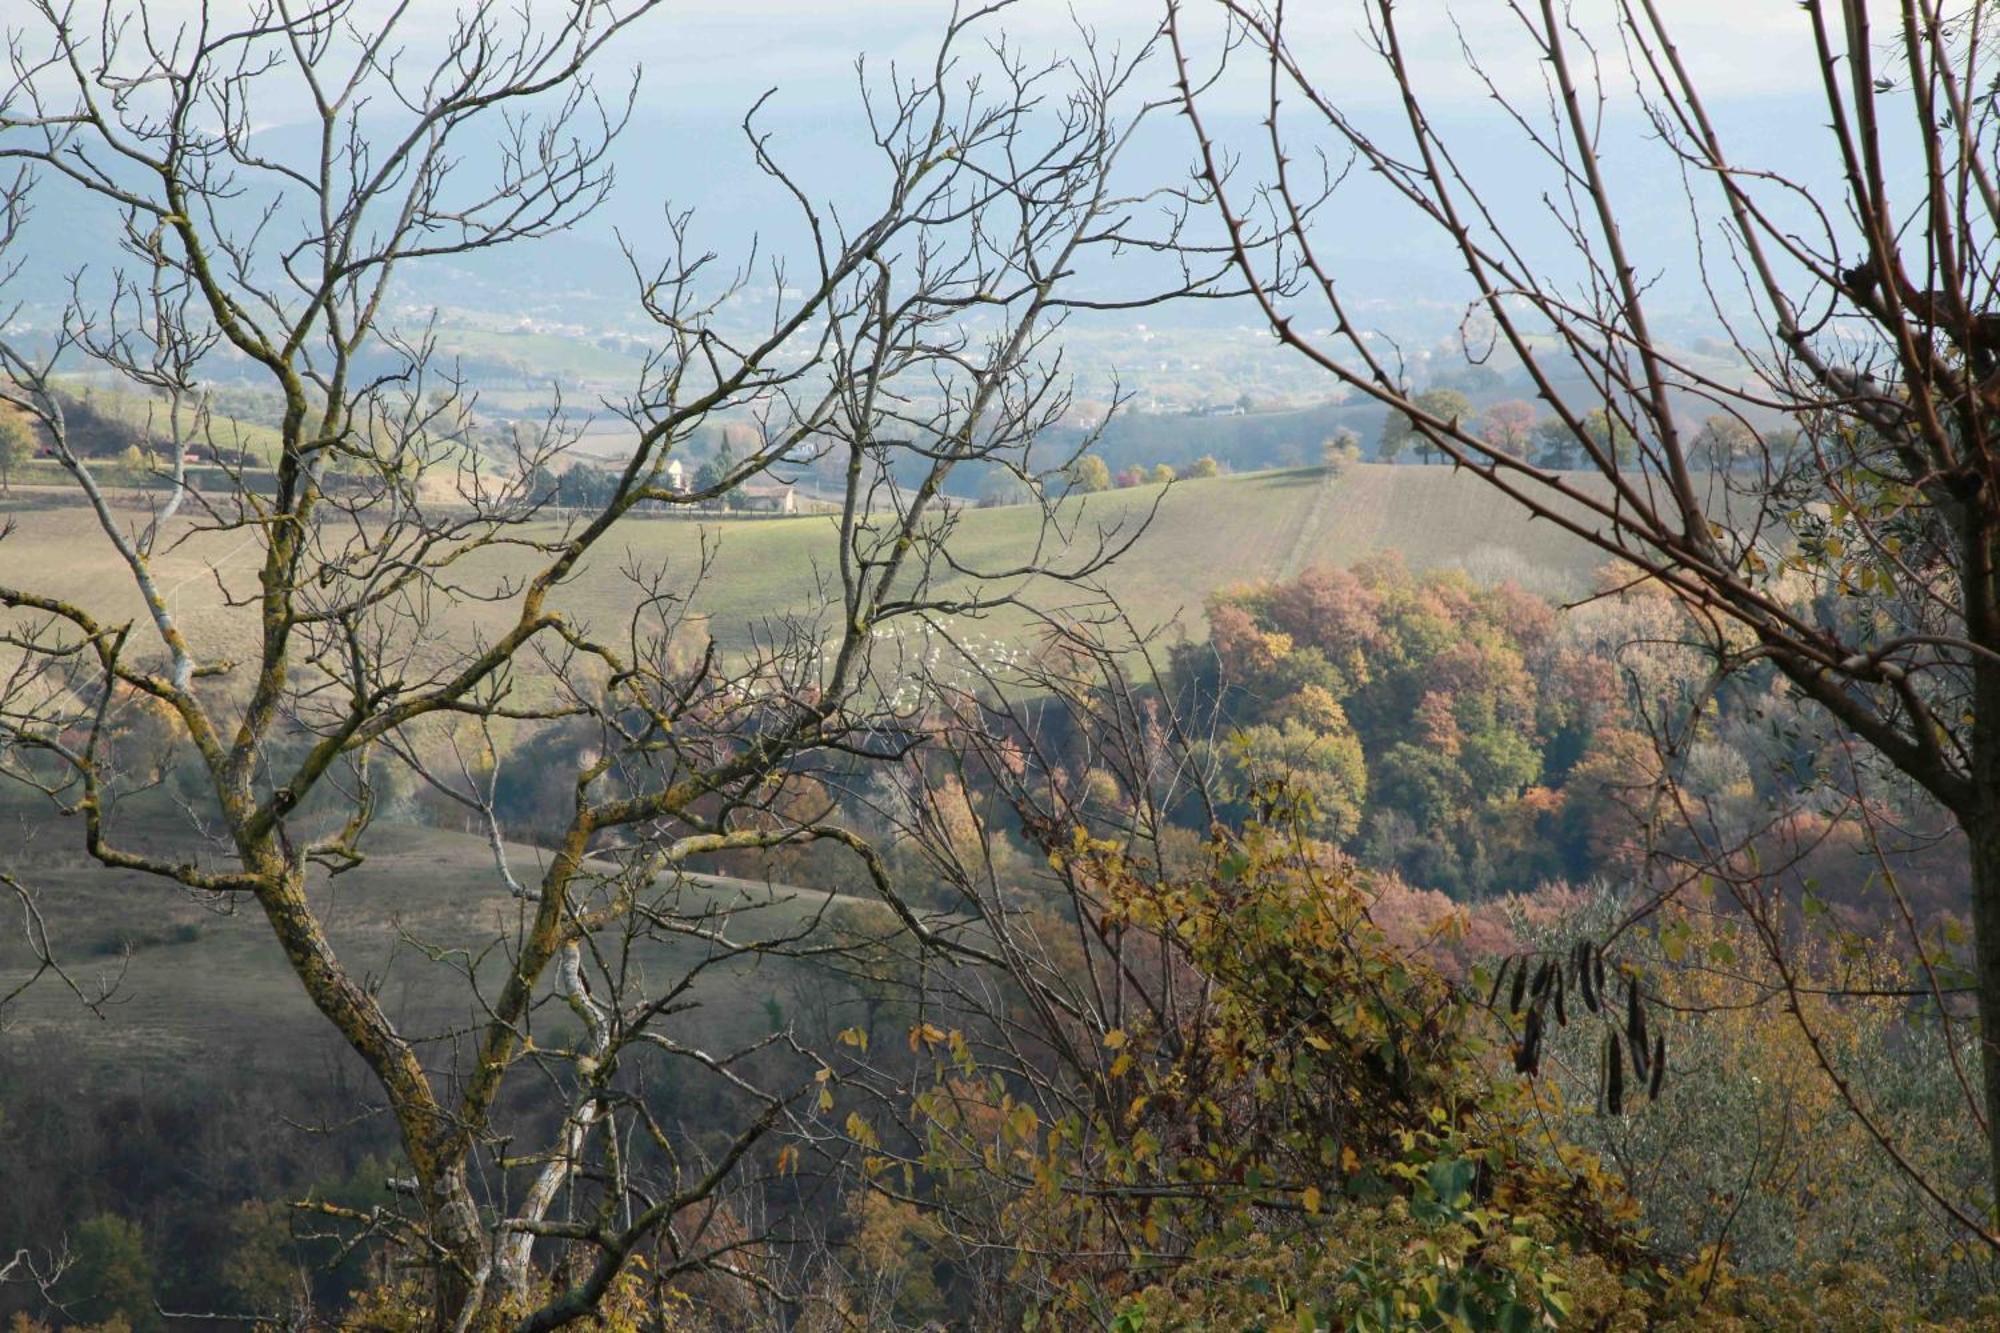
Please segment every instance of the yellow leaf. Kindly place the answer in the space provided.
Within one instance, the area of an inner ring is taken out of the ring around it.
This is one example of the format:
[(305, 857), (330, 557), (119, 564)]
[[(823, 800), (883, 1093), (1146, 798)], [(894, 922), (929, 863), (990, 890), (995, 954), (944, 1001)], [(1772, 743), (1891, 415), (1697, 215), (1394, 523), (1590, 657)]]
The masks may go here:
[(1302, 1193), (1301, 1202), (1308, 1213), (1316, 1214), (1320, 1211), (1321, 1201), (1321, 1194), (1317, 1187), (1308, 1185)]
[(1110, 1049), (1117, 1050), (1123, 1047), (1127, 1041), (1127, 1034), (1121, 1029), (1114, 1028), (1105, 1034), (1104, 1045)]

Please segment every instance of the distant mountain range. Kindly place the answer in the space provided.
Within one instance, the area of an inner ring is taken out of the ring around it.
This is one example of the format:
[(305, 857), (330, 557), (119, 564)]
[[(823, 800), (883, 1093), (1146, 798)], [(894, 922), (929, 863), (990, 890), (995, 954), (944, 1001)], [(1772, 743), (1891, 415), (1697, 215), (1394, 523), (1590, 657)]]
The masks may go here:
[[(629, 245), (646, 265), (665, 261), (672, 251), (664, 210), (693, 208), (692, 241), (718, 255), (718, 275), (755, 253), (767, 264), (751, 281), (769, 288), (771, 255), (803, 256), (807, 233), (783, 190), (757, 167), (742, 132), (737, 108), (640, 110), (614, 152), (618, 187), (605, 206), (566, 235), (503, 250), (424, 261), (405, 270), (397, 295), (406, 304), (555, 319), (613, 328), (637, 323), (633, 273), (620, 245)], [(1356, 171), (1320, 220), (1322, 255), (1342, 277), (1346, 295), (1367, 320), (1401, 336), (1434, 338), (1454, 327), (1465, 290), (1453, 257), (1365, 172)], [(1652, 286), (1655, 318), (1670, 335), (1702, 330), (1715, 320), (1694, 271), (1684, 182), (1630, 114), (1607, 120), (1606, 141), (1630, 149), (1609, 154), (1608, 167), (1628, 242)], [(103, 291), (109, 269), (119, 261), (114, 213), (53, 179), (40, 188), (15, 253), (28, 261), (4, 294), (43, 322), (68, 294), (68, 277), (82, 269), (92, 291)], [(1550, 171), (1522, 147), (1518, 131), (1498, 116), (1468, 116), (1442, 126), (1496, 211), (1513, 220), (1533, 262), (1558, 275), (1574, 264), (1549, 205)], [(836, 202), (845, 221), (859, 216), (884, 176), (882, 160), (851, 107), (794, 107), (780, 99), (760, 124), (776, 157), (796, 168), (805, 189)], [(1755, 128), (1754, 158), (1811, 174), (1830, 166), (1815, 162), (1816, 129), (1777, 105), (1742, 101), (1718, 113), (1725, 122)], [(1127, 185), (1185, 180), (1191, 152), (1181, 121), (1162, 117), (1132, 143), (1120, 168)], [(1105, 298), (1172, 285), (1172, 264), (1161, 256), (1131, 251), (1099, 259), (1076, 276), (1077, 294)], [(1192, 303), (1145, 316), (1156, 324), (1238, 323), (1247, 313), (1237, 305)], [(261, 147), (276, 156), (311, 150), (304, 126), (267, 130)], [(1259, 133), (1253, 120), (1239, 117), (1217, 122), (1224, 140), (1248, 147)], [(303, 213), (283, 207), (267, 232), (274, 242), (301, 235)], [(493, 166), (471, 150), (460, 168), (469, 183)], [(1314, 144), (1304, 135), (1295, 142), (1302, 154)], [(1096, 324), (1133, 318), (1098, 316)]]

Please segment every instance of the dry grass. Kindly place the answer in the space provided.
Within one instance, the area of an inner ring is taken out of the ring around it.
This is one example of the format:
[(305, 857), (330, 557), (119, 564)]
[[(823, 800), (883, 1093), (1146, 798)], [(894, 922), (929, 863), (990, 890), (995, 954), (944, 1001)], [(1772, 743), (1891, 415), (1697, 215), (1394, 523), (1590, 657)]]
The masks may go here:
[[(1210, 593), (1236, 582), (1286, 576), (1314, 563), (1348, 564), (1379, 552), (1398, 551), (1415, 567), (1466, 566), (1478, 575), (1512, 577), (1553, 594), (1583, 587), (1601, 560), (1584, 544), (1546, 523), (1534, 523), (1478, 480), (1438, 467), (1364, 465), (1329, 485), (1317, 469), (1184, 482), (1169, 489), (1153, 523), (1103, 581), (1136, 621), (1149, 628), (1180, 619), (1190, 634), (1201, 635), (1201, 604)], [(693, 593), (710, 633), (727, 646), (740, 646), (757, 627), (785, 614), (809, 614), (820, 601), (820, 577), (833, 566), (835, 529), (826, 516), (787, 519), (632, 520), (554, 599), (566, 613), (610, 634), (623, 625), (636, 599), (627, 568), (665, 569), (669, 586)], [(18, 528), (0, 547), (0, 577), (78, 601), (107, 621), (137, 617), (139, 608), (112, 550), (82, 508), (30, 508), (12, 514)], [(203, 534), (159, 557), (155, 569), (200, 653), (210, 660), (245, 657), (254, 625), (246, 613), (225, 608), (216, 578), (239, 596), (254, 589), (257, 549), (247, 534)], [(972, 566), (997, 568), (1022, 561), (1038, 534), (1038, 513), (1027, 506), (968, 511), (955, 541), (958, 558)], [(1064, 508), (1076, 547), (1091, 543), (1098, 528), (1137, 524), (1159, 496), (1159, 487), (1143, 487), (1075, 500)], [(467, 633), (493, 629), (509, 617), (509, 606), (467, 600), (444, 610), (452, 626)], [(485, 588), (528, 567), (528, 555), (495, 551), (471, 567), (467, 584)], [(1024, 590), (1030, 599), (1047, 606), (1078, 597), (1076, 591), (1047, 583)], [(706, 583), (692, 590), (705, 543), (714, 556)], [(1019, 625), (1003, 613), (988, 632), (1002, 638)]]
[[(18, 797), (0, 800), (0, 862), (36, 893), (57, 954), (84, 989), (123, 974), (113, 1002), (96, 1018), (53, 978), (45, 978), (7, 1010), (4, 1040), (18, 1048), (44, 1041), (62, 1041), (72, 1057), (165, 1072), (228, 1061), (280, 1068), (326, 1057), (336, 1044), (332, 1031), (305, 997), (254, 902), (205, 903), (148, 876), (106, 870), (85, 858), (75, 826), (47, 818)], [(401, 824), (373, 828), (363, 866), (333, 879), (316, 872), (312, 894), (337, 949), (353, 973), (377, 987), (392, 1021), (412, 1037), (441, 1039), (480, 1016), (462, 968), (475, 955), (486, 994), (498, 986), (508, 941), (531, 908), (505, 891), (482, 838)], [(879, 904), (725, 878), (692, 875), (679, 887), (684, 910), (730, 907), (732, 936), (748, 939), (787, 933), (831, 904), (886, 918)], [(694, 994), (703, 1003), (683, 1020), (711, 1045), (762, 1034), (770, 1023), (759, 997), (791, 1000), (785, 963), (752, 961), (716, 967)], [(125, 845), (184, 845), (175, 816), (156, 813), (121, 819)], [(635, 957), (657, 983), (694, 956), (690, 949), (646, 944)], [(12, 928), (0, 934), (0, 992), (30, 964), (25, 942)], [(518, 845), (509, 852), (516, 874), (530, 876), (543, 853)], [(565, 1027), (560, 1006), (546, 1006), (536, 1022)], [(425, 948), (456, 951), (435, 962)]]

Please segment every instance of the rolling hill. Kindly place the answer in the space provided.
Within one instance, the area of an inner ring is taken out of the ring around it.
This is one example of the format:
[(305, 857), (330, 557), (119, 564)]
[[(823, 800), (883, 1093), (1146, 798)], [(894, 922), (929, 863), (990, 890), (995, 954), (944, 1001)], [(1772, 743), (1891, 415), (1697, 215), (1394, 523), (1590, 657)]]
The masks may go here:
[[(0, 841), (17, 848), (5, 863), (37, 896), (57, 958), (88, 995), (115, 982), (111, 998), (95, 1016), (53, 977), (46, 977), (4, 1010), (6, 1041), (16, 1049), (54, 1042), (83, 1065), (163, 1075), (226, 1063), (273, 1069), (332, 1058), (339, 1042), (299, 987), (254, 901), (206, 902), (143, 875), (108, 870), (87, 859), (67, 823), (28, 834), (39, 813), (20, 800), (0, 800)], [(338, 878), (314, 873), (312, 894), (341, 956), (378, 994), (399, 1029), (418, 1039), (444, 1040), (480, 1018), (462, 968), (475, 966), (488, 996), (504, 974), (506, 941), (533, 910), (506, 891), (482, 837), (423, 827), (389, 824), (371, 829), (367, 861)], [(717, 876), (688, 875), (672, 888), (685, 912), (728, 911), (730, 936), (740, 942), (789, 934), (834, 908), (889, 929), (888, 910), (877, 902)], [(784, 961), (754, 958), (718, 964), (697, 985), (685, 1020), (711, 1045), (762, 1035), (791, 996)], [(168, 810), (124, 820), (126, 845), (185, 845), (185, 826)], [(699, 958), (702, 946), (644, 943), (631, 961), (658, 979)], [(0, 995), (10, 991), (33, 965), (24, 936), (12, 927), (0, 933)], [(525, 880), (547, 854), (515, 845), (509, 861)], [(536, 1021), (544, 1032), (568, 1030), (568, 1015), (555, 1004), (542, 1008)]]
[[(1066, 502), (1062, 512), (1072, 555), (1094, 542), (1100, 529), (1130, 532), (1153, 515), (1133, 546), (1101, 580), (1139, 625), (1150, 628), (1176, 621), (1199, 638), (1203, 599), (1233, 583), (1289, 576), (1314, 563), (1348, 564), (1375, 553), (1400, 552), (1414, 568), (1461, 567), (1485, 582), (1511, 579), (1549, 596), (1574, 593), (1602, 561), (1587, 545), (1549, 524), (1535, 522), (1477, 479), (1442, 467), (1358, 465), (1331, 482), (1319, 468), (1241, 475), (1103, 493)], [(773, 617), (810, 612), (818, 600), (820, 574), (830, 567), (834, 534), (829, 517), (806, 515), (781, 520), (721, 517), (633, 519), (557, 594), (555, 603), (573, 618), (602, 627), (621, 624), (637, 599), (628, 568), (665, 569), (669, 586), (688, 591), (707, 547), (713, 560), (695, 600), (710, 633), (726, 647), (740, 646)], [(135, 616), (139, 609), (115, 554), (81, 508), (19, 507), (9, 516), (16, 530), (0, 544), (0, 571), (34, 570), (36, 588), (78, 601), (106, 620)], [(251, 624), (243, 612), (225, 608), (216, 574), (237, 594), (254, 587), (257, 546), (245, 533), (198, 534), (156, 558), (154, 572), (200, 651), (209, 659), (243, 657)], [(963, 565), (1003, 569), (1024, 560), (1040, 535), (1040, 512), (1028, 506), (965, 511), (953, 548)], [(469, 585), (493, 584), (528, 567), (521, 553), (501, 550), (483, 555), (464, 575)], [(491, 629), (507, 618), (507, 606), (467, 601), (446, 613), (466, 632)], [(1049, 583), (1025, 589), (1028, 599), (1049, 607), (1080, 594)], [(1018, 628), (1018, 618), (1001, 614), (985, 631), (999, 638)]]

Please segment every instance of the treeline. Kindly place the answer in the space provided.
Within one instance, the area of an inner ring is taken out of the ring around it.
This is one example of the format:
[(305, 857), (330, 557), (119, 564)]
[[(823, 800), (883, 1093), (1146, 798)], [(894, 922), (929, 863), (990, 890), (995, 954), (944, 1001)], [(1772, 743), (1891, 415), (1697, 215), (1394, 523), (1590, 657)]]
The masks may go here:
[[(1113, 475), (1163, 465), (1178, 470), (1206, 455), (1234, 472), (1321, 465), (1331, 442), (1352, 440), (1366, 460), (1430, 464), (1441, 460), (1403, 414), (1357, 394), (1343, 401), (1287, 410), (1179, 413), (1116, 412), (1091, 428), (1076, 426), (1049, 433), (1045, 447), (1052, 455), (1085, 447), (1105, 461)], [(1575, 432), (1545, 406), (1541, 388), (1524, 375), (1471, 364), (1444, 365), (1445, 357), (1434, 357), (1435, 368), (1412, 396), (1414, 405), (1444, 421), (1456, 419), (1500, 451), (1561, 470), (1585, 465)], [(1747, 419), (1713, 412), (1713, 406), (1691, 395), (1676, 405), (1694, 457), (1708, 468), (1739, 467), (1765, 446), (1782, 455), (1793, 439), (1792, 425), (1770, 418)], [(1586, 432), (1622, 455), (1633, 447), (1629, 429), (1597, 411), (1582, 423)], [(1577, 400), (1590, 399), (1585, 377), (1557, 383), (1562, 391), (1583, 390)]]
[(360, 1106), (351, 1070), (342, 1078), (330, 1041), (316, 1052), (294, 1051), (298, 1062), (277, 1078), (261, 1054), (178, 1073), (163, 1070), (151, 1052), (105, 1067), (56, 1042), (10, 1043), (0, 1055), (0, 1127), (9, 1148), (0, 1158), (0, 1247), (23, 1264), (0, 1289), (0, 1312), (146, 1331), (165, 1326), (159, 1310), (272, 1314), (303, 1305), (337, 1309), (372, 1276), (365, 1251), (344, 1252), (339, 1236), (287, 1203), (308, 1198), (362, 1211), (385, 1200), (394, 1154), (394, 1134), (367, 1116), (334, 1132), (312, 1132), (336, 1105), (344, 1122)]
[[(287, 1328), (347, 1328), (358, 1303), (393, 1309), (406, 1278), (394, 1232), (371, 1226), (370, 1218), (393, 1205), (409, 1173), (393, 1127), (376, 1105), (359, 1062), (328, 1033), (323, 1041), (176, 1064), (144, 1051), (129, 1061), (86, 1059), (58, 1041), (12, 1042), (0, 1052), (0, 1129), (9, 1150), (0, 1156), (0, 1249), (21, 1262), (0, 1285), (0, 1315), (19, 1333), (44, 1327), (96, 1329), (104, 1333), (159, 1333), (192, 1320)], [(704, 1126), (728, 1124), (746, 1112), (724, 1089), (674, 1078), (669, 1066), (633, 1070), (623, 1088), (661, 1108), (660, 1117), (688, 1152), (704, 1150)], [(790, 983), (773, 980), (769, 1000), (779, 1021), (800, 992)], [(524, 1166), (514, 1173), (522, 1185), (533, 1174)]]
[(1168, 467), (1178, 471), (1207, 456), (1234, 471), (1316, 465), (1321, 461), (1322, 442), (1345, 431), (1371, 436), (1382, 413), (1371, 405), (1326, 404), (1294, 411), (1218, 414), (1115, 413), (1089, 440), (1081, 429), (1054, 433), (1049, 441), (1050, 452), (1074, 450), (1087, 442), (1091, 452), (1101, 457), (1114, 475), (1132, 468)]

